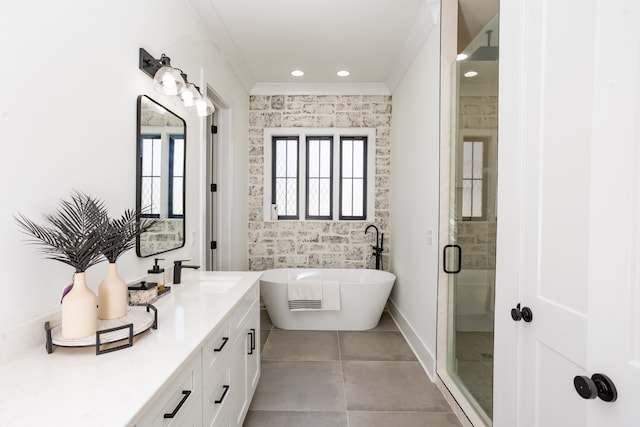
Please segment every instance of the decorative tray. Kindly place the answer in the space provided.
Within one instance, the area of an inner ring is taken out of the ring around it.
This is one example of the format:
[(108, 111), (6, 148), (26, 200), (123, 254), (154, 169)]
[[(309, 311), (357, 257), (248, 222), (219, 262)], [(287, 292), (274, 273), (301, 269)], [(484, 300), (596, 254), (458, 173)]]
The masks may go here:
[[(61, 325), (50, 326), (50, 322), (45, 322), (44, 326), (46, 334), (46, 349), (49, 354), (53, 352), (53, 345), (64, 347), (82, 347), (95, 346), (97, 355), (127, 348), (133, 346), (133, 337), (152, 328), (157, 330), (157, 310), (151, 303), (137, 306), (129, 306), (127, 313), (124, 317), (108, 320), (98, 320), (98, 330), (95, 335), (90, 336), (78, 339), (66, 339), (62, 337), (61, 329)], [(119, 346), (102, 349), (102, 346), (127, 339), (127, 343)]]

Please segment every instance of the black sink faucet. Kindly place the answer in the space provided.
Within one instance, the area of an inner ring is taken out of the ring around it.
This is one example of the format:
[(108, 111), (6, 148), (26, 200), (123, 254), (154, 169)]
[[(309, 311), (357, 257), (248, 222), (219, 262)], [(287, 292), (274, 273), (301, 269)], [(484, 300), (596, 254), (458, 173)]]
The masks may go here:
[(372, 245), (373, 251), (373, 255), (376, 260), (376, 270), (382, 270), (382, 258), (381, 260), (383, 249), (384, 237), (384, 233), (380, 233), (378, 228), (375, 224), (371, 224), (365, 228), (365, 234), (367, 234), (369, 228), (373, 227), (376, 232), (376, 245)]
[(173, 280), (173, 284), (180, 284), (181, 282), (181, 275), (182, 269), (187, 268), (197, 269), (201, 266), (191, 265), (184, 265), (181, 263), (188, 260), (175, 260), (174, 263)]

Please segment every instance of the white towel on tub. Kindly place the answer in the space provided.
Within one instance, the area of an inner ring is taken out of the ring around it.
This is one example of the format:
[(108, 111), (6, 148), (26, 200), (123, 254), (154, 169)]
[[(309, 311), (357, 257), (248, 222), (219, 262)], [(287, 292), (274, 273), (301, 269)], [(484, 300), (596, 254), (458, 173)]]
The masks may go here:
[(333, 311), (341, 309), (340, 288), (339, 281), (335, 280), (324, 280), (322, 283), (322, 311)]
[(288, 303), (290, 311), (320, 311), (322, 308), (323, 282), (319, 280), (297, 280), (288, 283)]

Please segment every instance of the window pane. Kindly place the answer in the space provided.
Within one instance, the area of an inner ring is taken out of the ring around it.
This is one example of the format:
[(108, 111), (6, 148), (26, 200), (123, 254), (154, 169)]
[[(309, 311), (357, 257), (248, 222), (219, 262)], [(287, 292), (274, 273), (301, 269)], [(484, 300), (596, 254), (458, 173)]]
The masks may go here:
[(148, 177), (142, 177), (141, 182), (141, 206), (145, 211), (145, 213), (151, 213), (149, 210), (152, 204), (152, 178)]
[(153, 151), (153, 140), (144, 138), (142, 142), (142, 157), (141, 161), (142, 165), (141, 172), (142, 176), (150, 176), (152, 173)]
[(471, 180), (464, 180), (462, 188), (462, 217), (470, 217), (472, 212), (472, 189)]
[(478, 179), (482, 179), (483, 169), (484, 165), (483, 164), (483, 142), (475, 142), (473, 145), (473, 178)]
[(320, 191), (319, 186), (320, 188), (319, 180), (315, 178), (309, 178), (308, 199), (308, 216), (319, 216), (319, 206), (320, 196), (319, 198)]
[(286, 141), (277, 141), (276, 144), (275, 160), (276, 158), (275, 167), (275, 173), (277, 177), (282, 177), (286, 176), (286, 168), (287, 150), (287, 146)]
[(287, 170), (286, 177), (297, 177), (298, 161), (297, 145), (297, 141), (289, 140), (287, 146), (287, 160), (286, 158), (287, 166)]
[(331, 197), (331, 180), (325, 178), (320, 181), (320, 197), (319, 216), (331, 216), (331, 205), (330, 201)]
[(320, 169), (319, 173), (321, 177), (326, 178), (331, 177), (331, 161), (332, 153), (331, 146), (332, 148), (331, 140), (324, 140), (321, 146), (320, 151)]
[(464, 178), (473, 178), (473, 143), (469, 141), (465, 141), (463, 144), (463, 154), (462, 177)]
[(318, 177), (320, 169), (320, 142), (317, 140), (310, 140), (308, 146), (307, 154), (308, 156), (308, 173), (310, 177)]
[(354, 179), (353, 182), (353, 196), (352, 211), (350, 216), (364, 216), (364, 204), (363, 206), (364, 198), (364, 179)]
[(352, 216), (353, 208), (352, 202), (353, 198), (352, 197), (352, 179), (343, 179), (342, 184), (342, 209), (341, 216)]
[(184, 139), (173, 139), (173, 175), (176, 176), (184, 176)]
[(287, 199), (286, 206), (286, 211), (285, 215), (290, 216), (297, 216), (297, 178), (289, 178), (286, 180), (287, 184), (286, 195)]
[(482, 217), (482, 180), (474, 180), (472, 190), (473, 197), (472, 202), (472, 217)]
[(175, 177), (173, 181), (173, 185), (172, 216), (179, 216), (183, 215), (183, 185), (184, 177)]
[(351, 178), (353, 175), (353, 144), (351, 140), (342, 140), (341, 160), (342, 168), (342, 178)]
[(151, 198), (150, 202), (151, 208), (151, 214), (159, 215), (161, 211), (160, 201), (161, 189), (161, 181), (160, 177), (152, 177), (151, 180)]
[(364, 141), (353, 141), (353, 176), (357, 178), (364, 178)]
[(278, 207), (278, 211), (279, 215), (284, 215), (286, 210), (286, 178), (276, 178), (276, 188), (275, 201)]

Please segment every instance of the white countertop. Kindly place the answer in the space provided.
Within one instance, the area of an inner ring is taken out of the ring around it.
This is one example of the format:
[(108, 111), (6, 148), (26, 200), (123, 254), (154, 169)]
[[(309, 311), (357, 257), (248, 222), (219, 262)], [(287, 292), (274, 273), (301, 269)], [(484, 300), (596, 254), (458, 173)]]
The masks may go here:
[[(0, 424), (15, 426), (131, 426), (138, 413), (145, 409), (162, 387), (199, 347), (208, 335), (233, 309), (242, 297), (261, 276), (261, 272), (213, 272), (184, 270), (182, 285), (172, 285), (172, 291), (153, 304), (158, 310), (158, 330), (151, 329), (135, 337), (133, 347), (96, 356), (95, 347), (79, 348), (54, 347), (53, 354), (46, 353), (44, 326), (42, 346), (27, 352), (15, 360), (0, 366)], [(217, 293), (202, 291), (196, 282), (205, 277), (215, 277), (218, 281), (225, 277), (240, 279), (227, 292)]]

